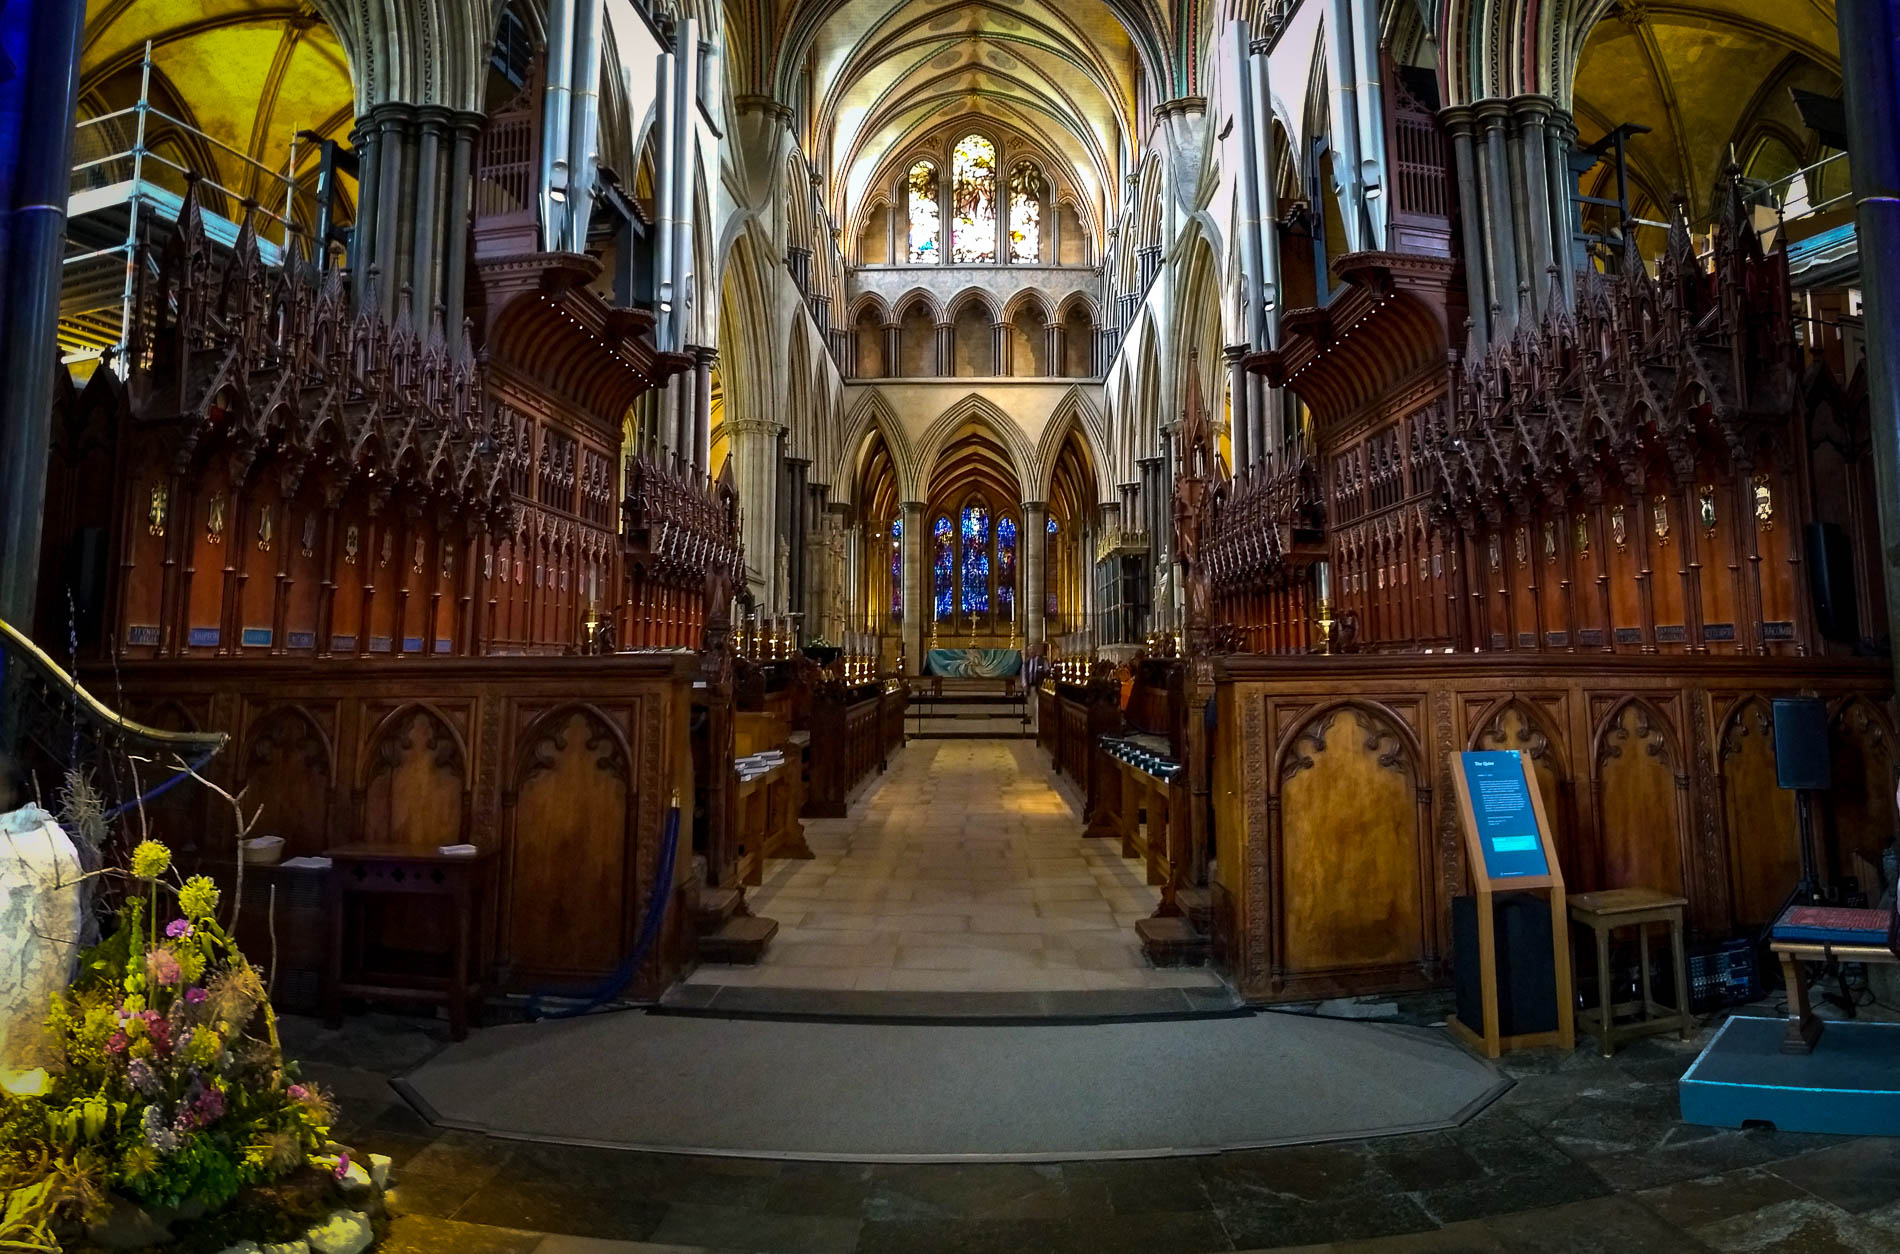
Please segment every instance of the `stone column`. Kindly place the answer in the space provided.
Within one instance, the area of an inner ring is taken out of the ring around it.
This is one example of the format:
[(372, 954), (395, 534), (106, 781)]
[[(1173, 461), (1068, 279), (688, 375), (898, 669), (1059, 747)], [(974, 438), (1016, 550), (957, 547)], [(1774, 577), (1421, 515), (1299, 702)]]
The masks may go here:
[[(807, 574), (806, 557), (808, 540), (809, 502), (808, 476), (810, 464), (808, 459), (786, 458), (789, 498), (786, 512), (790, 516), (786, 538), (789, 546), (788, 571), (790, 586), (786, 591), (785, 608), (790, 613), (806, 613)], [(800, 639), (804, 639), (804, 628), (801, 620)]]
[(446, 201), (445, 248), (442, 299), (445, 309), (445, 335), (452, 351), (463, 347), (463, 325), (466, 319), (466, 284), (472, 192), (472, 145), (486, 119), (479, 113), (458, 112), (451, 115), (452, 136)]
[(1483, 147), (1479, 163), (1480, 181), (1486, 205), (1485, 240), (1487, 268), (1487, 290), (1496, 313), (1492, 333), (1494, 338), (1506, 333), (1517, 325), (1519, 281), (1516, 234), (1513, 227), (1512, 183), (1506, 145), (1510, 109), (1504, 101), (1488, 100), (1476, 105), (1476, 116), (1482, 128)]
[(1043, 567), (1043, 556), (1046, 543), (1047, 503), (1038, 501), (1022, 502), (1023, 528), (1019, 563), (1022, 583), (1019, 603), (1022, 609), (1023, 638), (1026, 647), (1045, 640), (1045, 573)]
[(1491, 271), (1484, 228), (1485, 208), (1474, 136), (1475, 130), (1473, 111), (1465, 105), (1444, 110), (1441, 117), (1451, 138), (1460, 201), (1469, 311), (1477, 347), (1481, 349), (1489, 342), (1491, 297), (1490, 279)]
[(1240, 364), (1250, 348), (1246, 344), (1227, 345), (1223, 352), (1229, 367), (1230, 431), (1234, 477), (1244, 477), (1253, 466), (1256, 456), (1251, 439), (1249, 377)]
[(1521, 191), (1528, 236), (1526, 253), (1530, 263), (1528, 279), (1532, 311), (1540, 316), (1548, 303), (1549, 269), (1552, 263), (1552, 217), (1549, 199), (1550, 185), (1545, 166), (1546, 154), (1545, 126), (1553, 111), (1553, 103), (1547, 98), (1535, 95), (1516, 97), (1512, 102), (1517, 128), (1516, 138), (1522, 169)]
[(738, 488), (742, 520), (741, 532), (746, 556), (744, 578), (756, 601), (763, 606), (772, 606), (777, 547), (776, 510), (778, 425), (766, 420), (750, 418), (728, 421), (735, 483)]
[(439, 295), (437, 284), (442, 258), (437, 232), (442, 216), (443, 189), (441, 181), (442, 143), (448, 119), (446, 110), (425, 105), (417, 113), (417, 166), (413, 250), (408, 274), (412, 293), (411, 325), (415, 332), (426, 339), (432, 326)]
[(909, 674), (922, 674), (922, 653), (924, 629), (930, 610), (922, 588), (922, 562), (926, 503), (906, 500), (900, 504), (903, 533), (901, 539), (902, 566), (901, 579), (903, 615), (902, 632)]
[(885, 366), (881, 377), (902, 377), (901, 349), (901, 335), (899, 325), (892, 323), (884, 326), (885, 348)]
[(695, 361), (695, 406), (693, 432), (692, 459), (695, 470), (702, 477), (710, 474), (711, 415), (711, 371), (717, 363), (717, 349), (697, 345), (693, 350)]
[(998, 320), (992, 327), (992, 352), (993, 372), (1000, 377), (1009, 377), (1013, 372), (1013, 346), (1009, 323)]
[(953, 377), (956, 372), (953, 325), (947, 322), (935, 324), (935, 373), (937, 377)]
[(1872, 262), (1862, 266), (1869, 416), (1872, 429), (1877, 502), (1882, 536), (1882, 568), (1890, 626), (1900, 627), (1900, 267), (1893, 259), (1900, 254), (1900, 134), (1892, 120), (1900, 114), (1900, 68), (1895, 65), (1893, 50), (1900, 45), (1900, 19), (1891, 0), (1839, 0), (1838, 14), (1851, 163), (1851, 189), (1855, 204), (1860, 256)]
[(1064, 373), (1066, 341), (1065, 329), (1060, 321), (1052, 320), (1045, 325), (1047, 365), (1047, 376), (1052, 377), (1062, 377)]

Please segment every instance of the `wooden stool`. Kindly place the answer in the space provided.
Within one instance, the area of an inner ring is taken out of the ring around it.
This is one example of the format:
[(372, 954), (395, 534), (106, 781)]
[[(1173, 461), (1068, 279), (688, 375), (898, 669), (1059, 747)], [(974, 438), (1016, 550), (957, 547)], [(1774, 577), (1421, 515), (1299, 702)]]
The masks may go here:
[[(1636, 888), (1607, 890), (1571, 896), (1567, 901), (1571, 922), (1586, 925), (1594, 932), (1599, 1004), (1593, 1016), (1601, 1054), (1610, 1057), (1621, 1040), (1675, 1030), (1687, 1041), (1694, 1027), (1688, 1007), (1688, 986), (1684, 945), (1683, 910), (1687, 899), (1647, 889)], [(1609, 954), (1610, 935), (1615, 929), (1634, 926), (1638, 928), (1641, 1002), (1614, 1003)], [(1647, 925), (1660, 922), (1669, 925), (1674, 970), (1675, 1007), (1660, 1006), (1651, 996)], [(1618, 1013), (1641, 1011), (1643, 1018), (1620, 1026), (1615, 1022)], [(1586, 1025), (1592, 1020), (1592, 1012), (1584, 1011)]]

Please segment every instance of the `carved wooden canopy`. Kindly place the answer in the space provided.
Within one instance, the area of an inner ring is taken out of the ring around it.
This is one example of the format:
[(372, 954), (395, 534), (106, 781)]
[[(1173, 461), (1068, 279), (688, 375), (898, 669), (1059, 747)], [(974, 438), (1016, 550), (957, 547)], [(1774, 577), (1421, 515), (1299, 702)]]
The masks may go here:
[(240, 480), (267, 454), (292, 493), (306, 474), (317, 474), (330, 500), (358, 486), (382, 500), (398, 495), (410, 506), (434, 502), (477, 525), (499, 530), (510, 512), (507, 477), (516, 457), (509, 430), (490, 413), (483, 362), (449, 354), (439, 330), (427, 340), (383, 322), (370, 298), (357, 313), (337, 272), (320, 277), (293, 246), (281, 267), (263, 263), (249, 208), (230, 256), (219, 261), (205, 234), (196, 175), (189, 175), (182, 210), (152, 274), (140, 286), (126, 391), (135, 424), (166, 430), (161, 447), (176, 474), (186, 474), (215, 450), (223, 452)]

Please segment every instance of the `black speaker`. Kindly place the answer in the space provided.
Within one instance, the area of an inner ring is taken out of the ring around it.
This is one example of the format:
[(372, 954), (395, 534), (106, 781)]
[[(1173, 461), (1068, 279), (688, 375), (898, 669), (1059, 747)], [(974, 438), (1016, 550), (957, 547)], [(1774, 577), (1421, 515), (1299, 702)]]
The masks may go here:
[(1845, 531), (1835, 523), (1809, 523), (1805, 529), (1806, 556), (1818, 630), (1828, 640), (1852, 644), (1860, 640), (1853, 553)]
[[(1546, 899), (1530, 892), (1493, 895), (1500, 1034), (1508, 1036), (1554, 1031), (1558, 1025), (1550, 905)], [(1466, 895), (1453, 898), (1453, 952), (1456, 1010), (1459, 1021), (1476, 1033), (1484, 1031), (1476, 896)]]
[(1783, 789), (1820, 790), (1830, 788), (1831, 776), (1825, 701), (1812, 697), (1774, 698), (1772, 708), (1778, 784)]

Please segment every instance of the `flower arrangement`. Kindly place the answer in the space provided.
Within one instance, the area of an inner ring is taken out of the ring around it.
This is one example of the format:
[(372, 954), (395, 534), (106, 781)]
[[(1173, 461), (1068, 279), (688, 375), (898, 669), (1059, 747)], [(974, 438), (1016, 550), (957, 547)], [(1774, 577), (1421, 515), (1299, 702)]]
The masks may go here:
[(44, 1237), (61, 1223), (98, 1217), (114, 1192), (161, 1212), (186, 1206), (216, 1211), (246, 1188), (282, 1180), (335, 1146), (329, 1140), (332, 1105), (314, 1086), (298, 1083), (293, 1065), (284, 1061), (264, 983), (217, 920), (220, 890), (204, 875), (178, 879), (166, 846), (146, 839), (131, 852), (132, 883), (108, 937), (81, 955), (78, 977), (54, 1002), (47, 1025), (59, 1059), (33, 1082), (0, 1092), (0, 1183), (12, 1186), (0, 1222), (0, 1249), (18, 1232)]

